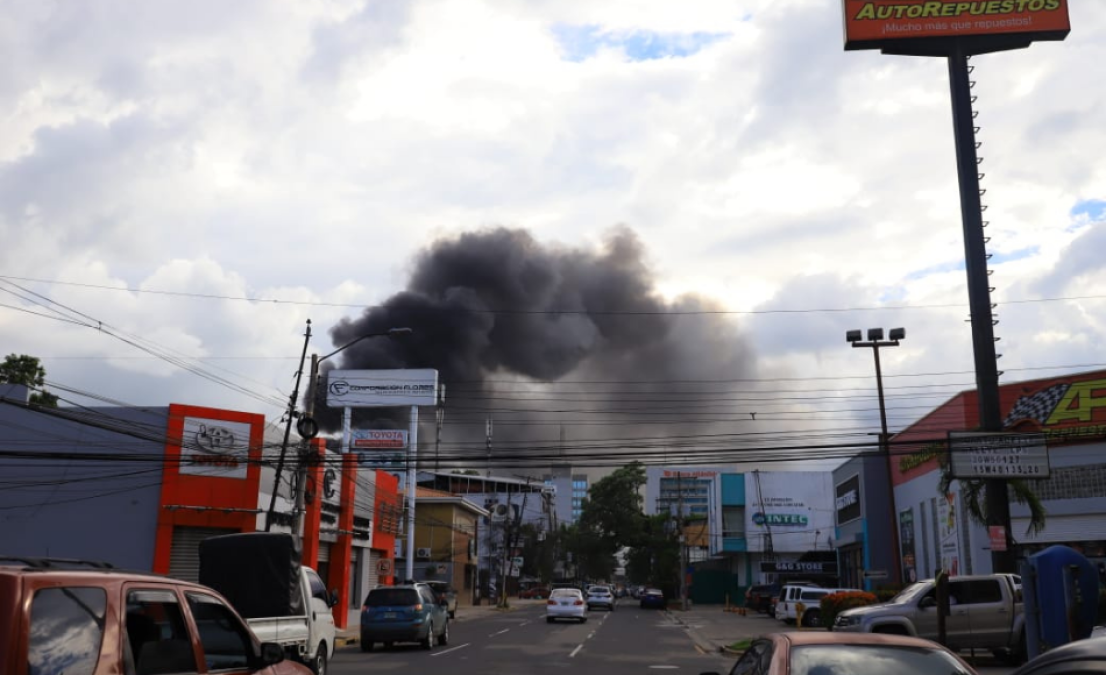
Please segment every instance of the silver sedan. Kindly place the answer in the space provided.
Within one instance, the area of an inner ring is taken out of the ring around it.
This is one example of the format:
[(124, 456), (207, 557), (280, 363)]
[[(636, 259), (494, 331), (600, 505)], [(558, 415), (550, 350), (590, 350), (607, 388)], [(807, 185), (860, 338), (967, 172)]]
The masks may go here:
[(552, 623), (557, 619), (571, 619), (583, 622), (587, 620), (586, 613), (587, 607), (582, 592), (577, 589), (562, 589), (553, 589), (547, 603), (547, 622)]

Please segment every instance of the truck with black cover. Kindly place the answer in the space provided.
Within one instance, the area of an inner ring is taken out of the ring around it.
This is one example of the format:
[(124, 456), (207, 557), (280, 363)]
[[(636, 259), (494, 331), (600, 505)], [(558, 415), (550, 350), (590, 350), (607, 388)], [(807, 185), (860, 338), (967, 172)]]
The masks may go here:
[(325, 675), (335, 644), (336, 630), (331, 608), (336, 604), (334, 594), (328, 592), (320, 577), (314, 570), (301, 565), (301, 554), (296, 538), (289, 534), (256, 532), (216, 536), (203, 541), (200, 546), (200, 583), (215, 589), (227, 598), (261, 641), (280, 644), (290, 657), (304, 662), (318, 675)]

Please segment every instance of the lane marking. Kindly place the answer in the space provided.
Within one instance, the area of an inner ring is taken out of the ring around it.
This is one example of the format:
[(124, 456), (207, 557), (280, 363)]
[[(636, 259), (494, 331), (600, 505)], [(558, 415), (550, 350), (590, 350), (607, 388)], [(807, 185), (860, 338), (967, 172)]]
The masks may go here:
[(672, 665), (653, 665), (648, 667), (651, 669), (678, 669), (680, 666)]
[(488, 636), (490, 637), (494, 637), (498, 635), (500, 635), (504, 633), (509, 632), (510, 629), (505, 629), (495, 633), (494, 633)]
[(584, 645), (580, 643), (572, 653), (570, 653), (569, 658), (571, 658), (575, 657), (580, 650), (581, 650)]
[(429, 655), (432, 657), (435, 657), (455, 651), (459, 650), (468, 646), (472, 643), (466, 643), (461, 645), (444, 650), (435, 652)]
[(594, 631), (590, 633), (589, 634), (586, 639), (590, 639), (594, 637), (595, 633)]

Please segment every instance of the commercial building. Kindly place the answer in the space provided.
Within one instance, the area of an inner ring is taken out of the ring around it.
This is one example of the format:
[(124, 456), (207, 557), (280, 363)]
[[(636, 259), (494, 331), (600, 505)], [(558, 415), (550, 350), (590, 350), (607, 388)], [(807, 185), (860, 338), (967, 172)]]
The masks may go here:
[[(280, 449), (279, 436), (261, 415), (180, 404), (151, 408), (108, 407), (51, 409), (28, 406), (28, 389), (19, 385), (0, 385), (0, 470), (7, 484), (0, 494), (0, 534), (5, 554), (102, 560), (124, 568), (151, 571), (190, 580), (198, 579), (198, 543), (213, 535), (264, 530), (276, 478), (274, 468)], [(340, 595), (334, 618), (340, 627), (356, 622), (363, 594), (373, 585), (393, 581), (394, 541), (400, 522), (395, 478), (378, 471), (359, 471), (353, 456), (328, 455), (321, 439), (312, 445), (315, 458), (307, 473), (303, 558)], [(294, 506), (290, 465), (278, 484), (273, 531), (290, 531)]]
[[(474, 603), (478, 577), (478, 544), (482, 530), (482, 522), (491, 513), (465, 497), (447, 492), (419, 486), (416, 493), (415, 560), (413, 567), (415, 581), (447, 581), (458, 591), (458, 603), (464, 605)], [(397, 557), (403, 559), (407, 553), (405, 547), (399, 547)]]
[(883, 585), (896, 583), (896, 562), (894, 556), (894, 538), (892, 510), (890, 506), (891, 494), (885, 457), (869, 455), (850, 459), (833, 471), (834, 495), (834, 533), (830, 541), (837, 554), (839, 584), (844, 587), (873, 590)]
[(476, 540), (477, 574), (477, 599), (489, 598), (501, 585), (501, 578), (506, 575), (508, 593), (514, 593), (523, 571), (510, 564), (520, 553), (526, 542), (521, 539), (524, 528), (538, 537), (555, 530), (557, 526), (554, 504), (554, 489), (540, 480), (441, 472), (420, 471), (417, 475), (418, 486), (463, 498), (483, 508), (488, 514), (481, 516), (482, 529)]
[(836, 555), (831, 546), (834, 534), (833, 476), (830, 472), (755, 471), (742, 473), (725, 466), (648, 467), (645, 495), (647, 513), (683, 514), (685, 542), (694, 550), (687, 551), (689, 561), (695, 561), (690, 596), (695, 603), (716, 603), (738, 598), (743, 590), (751, 584), (799, 578), (837, 583)]
[[(1027, 477), (1026, 484), (1041, 501), (1047, 514), (1044, 528), (1038, 532), (1029, 531), (1029, 509), (1011, 498), (1012, 534), (1015, 552), (1020, 558), (1056, 543), (1075, 547), (1101, 566), (1106, 565), (1106, 370), (1007, 384), (999, 389), (1005, 431), (1040, 434), (1047, 447), (1047, 460), (1041, 460), (1034, 453), (1002, 454), (1000, 462)], [(892, 439), (891, 472), (894, 485), (895, 514), (899, 532), (904, 579), (931, 577), (940, 567), (957, 574), (990, 573), (992, 539), (989, 530), (970, 517), (961, 480), (953, 480), (947, 493), (939, 491), (942, 473), (949, 464), (949, 433), (978, 429), (978, 399), (975, 391), (961, 392)], [(962, 452), (958, 458), (974, 469), (995, 471), (995, 452)]]
[(569, 525), (578, 521), (582, 513), (583, 504), (588, 495), (589, 481), (587, 474), (574, 473), (571, 466), (563, 464), (553, 467), (550, 473), (544, 475), (543, 480), (546, 484), (554, 488), (554, 506), (557, 522), (562, 524)]

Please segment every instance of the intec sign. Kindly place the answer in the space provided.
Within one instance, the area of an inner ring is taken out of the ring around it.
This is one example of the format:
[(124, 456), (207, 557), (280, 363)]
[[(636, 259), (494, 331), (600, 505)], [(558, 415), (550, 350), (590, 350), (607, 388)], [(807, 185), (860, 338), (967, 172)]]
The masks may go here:
[(977, 36), (1022, 35), (1033, 40), (1062, 40), (1070, 31), (1068, 0), (844, 0), (846, 50), (885, 48), (890, 41)]

